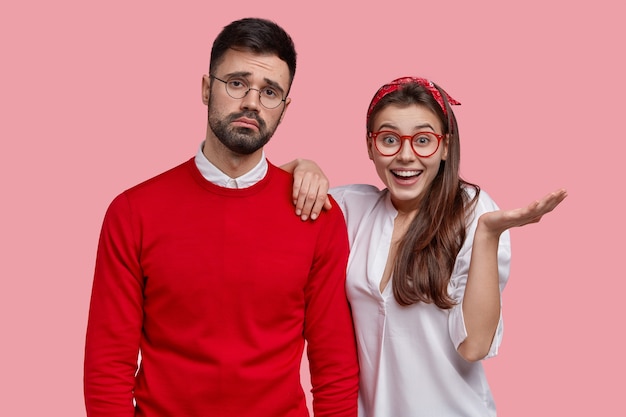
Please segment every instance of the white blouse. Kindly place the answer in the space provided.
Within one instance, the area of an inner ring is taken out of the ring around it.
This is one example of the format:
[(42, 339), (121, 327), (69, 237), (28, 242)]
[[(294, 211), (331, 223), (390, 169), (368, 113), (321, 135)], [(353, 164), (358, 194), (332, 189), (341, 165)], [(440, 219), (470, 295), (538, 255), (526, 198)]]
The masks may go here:
[[(343, 210), (347, 224), (351, 248), (347, 272), (347, 291), (353, 314), (359, 351), (360, 371), (359, 417), (474, 416), (479, 417), (496, 416), (495, 406), (481, 362), (466, 362), (457, 351), (457, 347), (467, 337), (462, 310), (462, 304), (469, 266), (473, 239), (478, 217), (485, 212), (498, 210), (497, 204), (482, 190), (469, 226), (466, 240), (458, 254), (448, 288), (449, 294), (457, 303), (451, 310), (442, 310), (432, 304), (419, 303), (408, 306), (400, 306), (394, 299), (391, 279), (381, 294), (379, 287), (389, 252), (396, 211), (391, 202), (389, 193), (368, 185), (350, 185), (331, 189), (331, 193)], [(498, 253), (500, 292), (508, 279), (510, 261), (510, 234), (506, 232), (501, 235)], [(502, 339), (502, 319), (501, 317), (488, 357), (495, 356)]]

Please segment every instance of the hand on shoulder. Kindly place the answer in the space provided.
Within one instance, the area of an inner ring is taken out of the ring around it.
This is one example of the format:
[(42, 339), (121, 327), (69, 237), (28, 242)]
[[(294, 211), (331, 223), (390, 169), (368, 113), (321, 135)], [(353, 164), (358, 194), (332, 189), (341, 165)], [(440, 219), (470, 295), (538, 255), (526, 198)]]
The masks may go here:
[(280, 167), (288, 172), (292, 173), (294, 178), (292, 198), (296, 209), (296, 215), (300, 216), (303, 221), (317, 219), (322, 209), (329, 210), (332, 206), (328, 196), (329, 180), (321, 169), (314, 161), (302, 159), (297, 159)]

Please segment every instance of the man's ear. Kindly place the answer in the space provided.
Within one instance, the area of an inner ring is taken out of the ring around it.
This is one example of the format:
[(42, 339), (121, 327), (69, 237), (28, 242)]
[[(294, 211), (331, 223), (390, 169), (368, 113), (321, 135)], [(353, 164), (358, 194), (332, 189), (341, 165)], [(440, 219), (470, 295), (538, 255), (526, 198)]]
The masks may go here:
[(210, 86), (211, 82), (210, 78), (208, 74), (204, 74), (202, 78), (202, 87), (201, 91), (202, 95), (202, 102), (206, 105), (208, 105), (209, 101), (210, 93)]
[(279, 123), (281, 123), (284, 117), (288, 107), (291, 101), (291, 97), (290, 99), (289, 97), (285, 99), (285, 103), (282, 110), (281, 115), (279, 119)]

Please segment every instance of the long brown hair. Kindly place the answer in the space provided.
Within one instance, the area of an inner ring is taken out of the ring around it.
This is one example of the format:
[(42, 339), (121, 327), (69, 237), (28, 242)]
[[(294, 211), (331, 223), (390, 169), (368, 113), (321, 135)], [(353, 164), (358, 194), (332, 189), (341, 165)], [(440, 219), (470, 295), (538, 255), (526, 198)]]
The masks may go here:
[[(400, 305), (410, 305), (418, 302), (433, 303), (440, 308), (449, 310), (455, 303), (448, 294), (448, 286), (457, 255), (465, 240), (467, 219), (477, 201), (480, 190), (478, 186), (459, 178), (460, 152), (459, 135), (455, 116), (442, 90), (434, 85), (442, 94), (446, 109), (446, 114), (428, 90), (416, 83), (407, 83), (397, 90), (386, 95), (373, 108), (367, 127), (368, 133), (372, 131), (372, 121), (377, 113), (389, 105), (408, 106), (417, 104), (430, 110), (439, 118), (448, 142), (448, 151), (446, 160), (442, 160), (438, 173), (422, 199), (416, 215), (399, 244), (394, 263), (392, 283), (395, 298)], [(472, 198), (465, 188), (473, 188), (475, 192)]]

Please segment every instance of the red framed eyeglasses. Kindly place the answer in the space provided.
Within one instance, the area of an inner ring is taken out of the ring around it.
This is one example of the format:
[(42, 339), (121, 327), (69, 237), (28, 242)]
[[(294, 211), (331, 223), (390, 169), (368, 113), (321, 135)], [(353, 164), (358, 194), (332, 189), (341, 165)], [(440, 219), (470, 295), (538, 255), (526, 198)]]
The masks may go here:
[(400, 152), (403, 140), (408, 140), (414, 153), (420, 157), (429, 157), (436, 153), (444, 136), (431, 132), (418, 132), (413, 135), (401, 135), (392, 131), (381, 131), (377, 132), (371, 132), (369, 135), (372, 139), (378, 152), (384, 156), (393, 156)]

